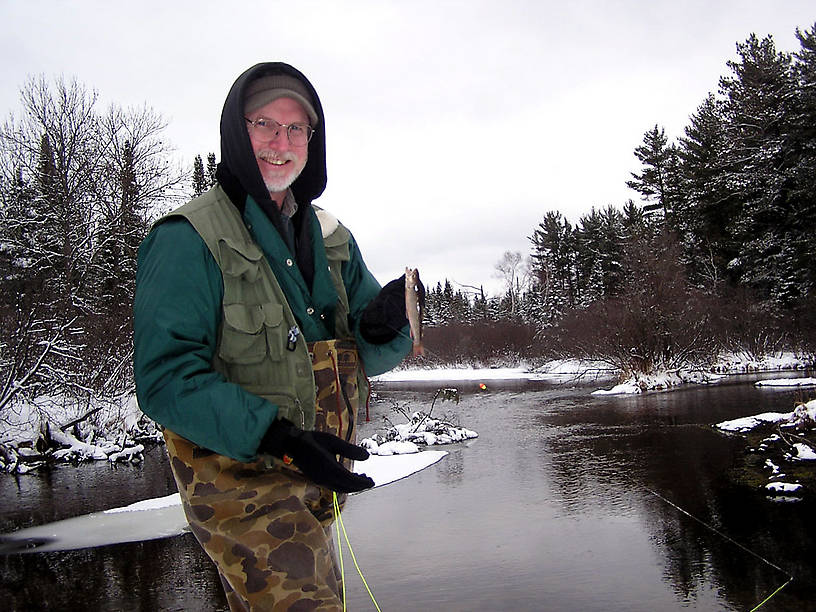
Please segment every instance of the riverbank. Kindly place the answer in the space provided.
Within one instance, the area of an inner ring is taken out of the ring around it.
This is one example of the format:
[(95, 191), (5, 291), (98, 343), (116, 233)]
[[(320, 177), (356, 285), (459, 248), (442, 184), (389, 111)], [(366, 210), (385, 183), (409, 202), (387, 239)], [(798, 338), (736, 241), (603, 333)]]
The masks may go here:
[[(126, 394), (115, 398), (99, 398), (79, 403), (63, 398), (44, 397), (32, 402), (19, 402), (7, 408), (0, 423), (0, 472), (23, 474), (57, 463), (79, 463), (87, 461), (100, 461), (138, 463), (142, 461), (145, 445), (162, 442), (163, 437), (155, 424), (141, 413), (134, 394)], [(455, 382), (471, 384), (486, 389), (495, 381), (535, 381), (558, 380), (601, 384), (615, 379), (617, 374), (608, 365), (598, 361), (558, 360), (539, 365), (520, 363), (513, 367), (451, 367), (423, 368), (414, 362), (372, 379), (373, 384), (400, 382), (412, 383)], [(728, 375), (750, 372), (800, 371), (813, 366), (812, 361), (788, 352), (757, 360), (733, 355), (726, 355), (712, 366), (635, 377), (611, 387), (597, 390), (597, 394), (630, 394), (653, 390), (666, 390), (689, 384), (710, 384), (718, 382)]]

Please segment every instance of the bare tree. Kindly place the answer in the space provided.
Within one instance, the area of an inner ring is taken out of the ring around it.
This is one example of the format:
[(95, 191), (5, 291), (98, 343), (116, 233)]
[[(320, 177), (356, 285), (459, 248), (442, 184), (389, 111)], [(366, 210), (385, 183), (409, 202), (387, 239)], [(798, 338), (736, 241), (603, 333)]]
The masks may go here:
[(167, 123), (149, 107), (123, 109), (114, 104), (103, 112), (97, 110), (98, 94), (75, 81), (58, 78), (51, 84), (42, 76), (27, 81), (20, 91), (21, 110), (18, 116), (10, 115), (0, 128), (0, 268), (6, 280), (0, 302), (0, 410), (21, 393), (31, 396), (44, 393), (115, 392), (130, 386), (131, 310), (135, 279), (137, 249), (157, 211), (164, 210), (183, 197), (180, 189), (187, 176), (172, 160), (172, 150), (161, 136)]
[[(506, 294), (509, 298), (511, 303), (511, 317), (515, 317), (517, 313), (519, 299), (523, 283), (525, 283), (527, 275), (522, 254), (518, 251), (505, 251), (500, 259), (494, 266), (496, 277), (504, 281), (506, 290)], [(529, 263), (526, 270), (529, 271)]]

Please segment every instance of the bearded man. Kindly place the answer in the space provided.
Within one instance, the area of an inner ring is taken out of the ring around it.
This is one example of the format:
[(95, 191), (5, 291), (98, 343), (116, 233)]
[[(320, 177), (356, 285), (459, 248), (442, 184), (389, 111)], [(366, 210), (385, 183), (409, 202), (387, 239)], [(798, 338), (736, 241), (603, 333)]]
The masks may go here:
[(214, 188), (158, 221), (140, 247), (134, 313), (135, 343), (134, 371), (140, 408), (162, 426), (173, 471), (192, 532), (218, 569), (231, 610), (341, 610), (341, 582), (330, 535), (335, 493), (341, 505), (345, 494), (374, 486), (371, 478), (351, 472), (351, 461), (367, 459), (368, 453), (356, 444), (357, 409), (369, 393), (366, 375), (376, 375), (396, 366), (410, 349), (402, 278), (381, 287), (367, 268), (353, 236), (334, 216), (312, 204), (326, 187), (325, 120), (321, 103), (311, 83), (296, 69), (284, 63), (262, 63), (244, 72), (231, 87), (221, 115), (221, 156)]

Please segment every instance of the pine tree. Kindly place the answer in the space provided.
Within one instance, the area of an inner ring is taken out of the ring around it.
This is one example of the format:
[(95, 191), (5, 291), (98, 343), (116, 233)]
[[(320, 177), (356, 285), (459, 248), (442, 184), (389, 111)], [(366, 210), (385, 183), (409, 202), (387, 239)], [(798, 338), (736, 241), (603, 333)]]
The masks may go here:
[(194, 160), (192, 180), (193, 192), (193, 197), (197, 197), (203, 194), (208, 189), (207, 180), (204, 173), (204, 168), (202, 159), (200, 155), (196, 155)]
[(577, 295), (575, 263), (574, 232), (572, 225), (557, 212), (546, 212), (544, 219), (529, 238), (533, 245), (533, 251), (531, 255), (533, 275), (542, 289), (548, 320), (554, 320), (567, 310), (577, 305)]
[(217, 181), (216, 176), (217, 165), (216, 160), (216, 156), (214, 152), (210, 152), (207, 156), (207, 165), (206, 169), (207, 183), (208, 187), (211, 187), (215, 185)]
[(635, 149), (635, 155), (643, 165), (642, 173), (632, 173), (633, 180), (627, 181), (627, 185), (642, 195), (645, 201), (644, 210), (647, 214), (659, 213), (664, 219), (668, 219), (673, 207), (673, 199), (679, 192), (677, 183), (679, 179), (677, 160), (677, 149), (673, 146), (669, 146), (664, 129), (656, 125), (644, 134), (643, 143)]
[(685, 129), (685, 137), (681, 138), (679, 147), (685, 196), (682, 206), (676, 210), (676, 225), (683, 247), (691, 281), (714, 292), (726, 276), (726, 264), (736, 256), (735, 242), (729, 231), (739, 207), (739, 202), (726, 185), (724, 159), (727, 146), (725, 117), (723, 104), (710, 93), (704, 101), (690, 117), (690, 123)]
[(780, 303), (789, 303), (797, 297), (794, 285), (779, 283), (794, 274), (792, 257), (796, 250), (791, 235), (786, 228), (792, 221), (793, 207), (789, 196), (790, 184), (785, 151), (790, 129), (791, 108), (795, 87), (789, 54), (777, 52), (771, 35), (761, 40), (752, 34), (745, 43), (736, 45), (740, 60), (727, 63), (733, 74), (720, 80), (720, 89), (725, 98), (726, 130), (729, 147), (725, 154), (726, 178), (729, 190), (739, 198), (740, 205), (731, 224), (731, 230), (737, 243), (738, 253), (728, 264), (741, 282), (749, 284)]

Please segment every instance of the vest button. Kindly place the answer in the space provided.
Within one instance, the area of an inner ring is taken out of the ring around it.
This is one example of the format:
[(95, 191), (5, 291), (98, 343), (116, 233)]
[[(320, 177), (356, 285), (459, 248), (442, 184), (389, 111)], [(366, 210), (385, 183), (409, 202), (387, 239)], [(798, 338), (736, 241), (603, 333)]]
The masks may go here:
[(326, 314), (322, 313), (318, 316), (320, 316), (320, 319), (324, 320), (325, 319), (325, 315)]
[(315, 312), (313, 307), (309, 307), (306, 309), (306, 313), (311, 316)]
[(292, 267), (293, 265), (293, 261), (291, 258), (287, 258), (285, 262), (288, 267)]

